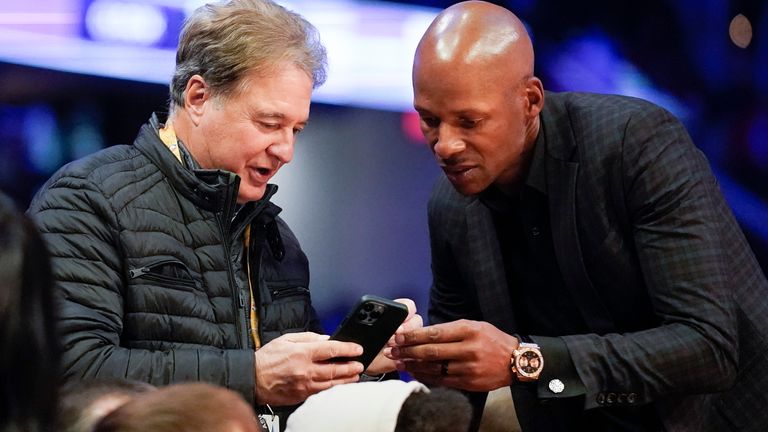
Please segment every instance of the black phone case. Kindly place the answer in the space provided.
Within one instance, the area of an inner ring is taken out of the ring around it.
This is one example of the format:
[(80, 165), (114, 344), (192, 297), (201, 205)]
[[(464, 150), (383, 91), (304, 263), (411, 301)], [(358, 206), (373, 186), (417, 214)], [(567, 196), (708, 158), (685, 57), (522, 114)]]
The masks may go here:
[(354, 358), (336, 358), (335, 361), (355, 360), (361, 362), (366, 369), (407, 316), (408, 310), (404, 304), (396, 302), (373, 295), (364, 295), (345, 318), (331, 337), (331, 339), (335, 340), (359, 343), (365, 351), (361, 356)]

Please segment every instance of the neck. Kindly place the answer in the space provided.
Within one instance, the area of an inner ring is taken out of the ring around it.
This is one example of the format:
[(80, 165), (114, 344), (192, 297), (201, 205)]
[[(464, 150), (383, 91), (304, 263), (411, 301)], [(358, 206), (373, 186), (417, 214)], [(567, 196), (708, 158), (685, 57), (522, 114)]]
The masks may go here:
[(165, 128), (173, 130), (178, 140), (182, 142), (186, 150), (202, 166), (202, 159), (196, 141), (192, 138), (193, 136), (192, 131), (194, 127), (188, 116), (183, 110), (178, 110), (174, 109), (169, 115)]
[(527, 178), (533, 159), (535, 144), (537, 140), (540, 129), (540, 121), (537, 115), (526, 127), (524, 145), (512, 180), (504, 183), (497, 183), (495, 186), (504, 194), (508, 196), (517, 196), (522, 188)]

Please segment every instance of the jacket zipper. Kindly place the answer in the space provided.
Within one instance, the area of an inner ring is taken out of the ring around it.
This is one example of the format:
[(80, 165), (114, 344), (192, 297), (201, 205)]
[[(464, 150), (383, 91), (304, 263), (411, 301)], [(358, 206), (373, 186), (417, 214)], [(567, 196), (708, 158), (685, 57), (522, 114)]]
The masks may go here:
[(152, 270), (166, 264), (178, 264), (186, 269), (187, 267), (184, 263), (178, 260), (170, 259), (166, 259), (141, 267), (129, 269), (129, 275), (130, 279), (135, 279), (141, 277), (171, 283), (177, 283), (194, 287), (200, 287), (200, 283), (194, 280), (189, 280), (174, 278), (159, 274), (152, 273)]
[(223, 217), (223, 213), (217, 213), (216, 218), (224, 243), (226, 267), (229, 284), (233, 292), (233, 305), (235, 309), (235, 317), (236, 321), (235, 326), (237, 333), (237, 337), (240, 344), (240, 348), (244, 349), (249, 347), (247, 339), (247, 328), (245, 328), (246, 323), (243, 318), (244, 317), (245, 303), (242, 294), (235, 281), (231, 261), (231, 249), (229, 240), (227, 235), (227, 231), (224, 226)]
[[(239, 335), (244, 347), (250, 346), (250, 339), (248, 329), (248, 324), (250, 321), (250, 304), (246, 305), (246, 301), (242, 290), (236, 288), (236, 284), (231, 279), (232, 288), (238, 292), (236, 294), (240, 309), (238, 324)], [(276, 192), (277, 187), (273, 185), (268, 185), (264, 195), (255, 207), (250, 212), (245, 220), (244, 220), (235, 227), (234, 235), (231, 236), (231, 242), (237, 241), (243, 233), (247, 225), (251, 223), (256, 216), (258, 216), (268, 203), (270, 198)], [(244, 271), (246, 280), (243, 282), (248, 286), (251, 284), (250, 275)], [(229, 273), (231, 273), (231, 260), (227, 259)], [(252, 289), (257, 290), (260, 288), (257, 283)], [(260, 338), (262, 336), (261, 329), (257, 329)], [(261, 316), (262, 312), (260, 309), (255, 312)], [(231, 247), (227, 246), (228, 253), (231, 253)], [(230, 220), (237, 219), (234, 215)]]
[(305, 287), (294, 287), (286, 289), (275, 289), (271, 290), (271, 292), (273, 299), (285, 297), (298, 294), (309, 294), (309, 289)]
[(236, 202), (236, 197), (239, 184), (236, 175), (229, 173), (228, 181), (225, 186), (226, 199), (224, 201), (222, 211), (216, 212), (215, 217), (221, 236), (223, 242), (225, 263), (228, 281), (232, 294), (232, 304), (234, 311), (235, 323), (235, 329), (241, 350), (249, 347), (246, 336), (247, 329), (244, 329), (245, 323), (243, 319), (244, 300), (240, 291), (237, 287), (234, 276), (231, 261), (231, 251), (228, 230), (225, 226), (231, 224), (231, 216), (232, 210)]
[[(237, 286), (233, 272), (231, 261), (231, 242), (236, 241), (244, 230), (246, 225), (250, 223), (256, 215), (258, 215), (267, 204), (269, 199), (276, 191), (276, 187), (268, 187), (264, 196), (257, 206), (251, 211), (249, 217), (235, 229), (234, 236), (229, 236), (228, 231), (225, 227), (225, 221), (230, 228), (232, 228), (231, 223), (234, 218), (232, 210), (236, 201), (237, 187), (232, 187), (236, 182), (239, 187), (239, 182), (231, 180), (227, 186), (227, 199), (224, 203), (225, 207), (224, 211), (217, 213), (216, 218), (224, 243), (226, 261), (228, 278), (230, 286), (233, 291), (233, 306), (236, 311), (236, 325), (237, 335), (241, 348), (249, 348), (247, 323), (249, 319), (248, 310), (245, 299), (242, 292)], [(235, 175), (231, 174), (230, 181)], [(244, 281), (246, 284), (250, 281)]]

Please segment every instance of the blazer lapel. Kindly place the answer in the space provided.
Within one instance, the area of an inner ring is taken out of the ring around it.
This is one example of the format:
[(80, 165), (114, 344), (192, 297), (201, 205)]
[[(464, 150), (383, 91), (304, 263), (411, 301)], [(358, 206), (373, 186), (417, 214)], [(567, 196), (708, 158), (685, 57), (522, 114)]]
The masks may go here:
[(478, 300), (483, 319), (509, 334), (514, 333), (516, 328), (504, 266), (494, 224), (489, 210), (478, 200), (473, 200), (466, 208), (467, 234), (467, 259), (461, 261), (469, 263), (468, 273), (471, 277), (472, 290), (477, 293)]
[[(615, 326), (603, 302), (588, 277), (582, 256), (576, 217), (576, 185), (579, 163), (554, 158), (549, 155), (546, 160), (547, 184), (547, 191), (553, 240), (555, 252), (565, 285), (569, 290), (586, 323), (591, 330), (600, 334), (608, 333), (614, 330)], [(548, 149), (554, 143), (548, 142)]]

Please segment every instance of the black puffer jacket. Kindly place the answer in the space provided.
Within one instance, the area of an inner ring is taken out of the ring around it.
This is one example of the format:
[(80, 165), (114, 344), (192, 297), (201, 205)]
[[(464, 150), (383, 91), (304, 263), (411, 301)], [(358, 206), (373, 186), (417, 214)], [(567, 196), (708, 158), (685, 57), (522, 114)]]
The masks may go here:
[(53, 256), (62, 341), (64, 346), (63, 369), (67, 380), (95, 377), (126, 377), (159, 385), (192, 380), (208, 381), (238, 391), (250, 402), (254, 399), (254, 353), (247, 329), (250, 298), (241, 263), (243, 230), (248, 223), (252, 225), (251, 267), (254, 291), (258, 286), (259, 328), (263, 344), (286, 332), (321, 331), (310, 301), (307, 260), (292, 232), (277, 215), (281, 209), (268, 201), (277, 188), (271, 184), (263, 200), (248, 204), (235, 213), (239, 177), (229, 172), (186, 169), (158, 138), (156, 116), (141, 130), (133, 146), (114, 146), (65, 166), (51, 178), (34, 199), (28, 211), (43, 234)]

